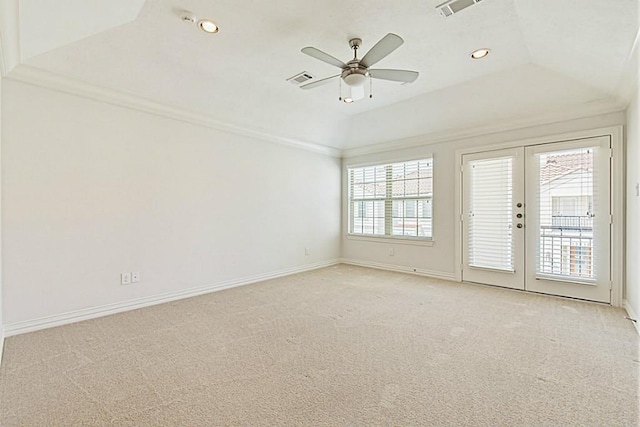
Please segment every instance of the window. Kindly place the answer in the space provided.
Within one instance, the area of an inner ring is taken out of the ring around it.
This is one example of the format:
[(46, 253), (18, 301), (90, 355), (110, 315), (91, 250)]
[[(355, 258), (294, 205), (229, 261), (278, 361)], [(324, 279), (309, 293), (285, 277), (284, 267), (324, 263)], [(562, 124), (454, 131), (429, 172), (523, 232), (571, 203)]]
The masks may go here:
[(432, 238), (432, 210), (433, 162), (430, 158), (398, 163), (378, 165), (348, 169), (349, 189), (349, 234), (357, 235), (418, 238), (428, 239)]
[(537, 273), (567, 276), (577, 278), (594, 279), (595, 275), (594, 230), (594, 197), (597, 196), (594, 178), (594, 148), (583, 148), (564, 151), (539, 154), (540, 176), (538, 199), (540, 218), (538, 261)]

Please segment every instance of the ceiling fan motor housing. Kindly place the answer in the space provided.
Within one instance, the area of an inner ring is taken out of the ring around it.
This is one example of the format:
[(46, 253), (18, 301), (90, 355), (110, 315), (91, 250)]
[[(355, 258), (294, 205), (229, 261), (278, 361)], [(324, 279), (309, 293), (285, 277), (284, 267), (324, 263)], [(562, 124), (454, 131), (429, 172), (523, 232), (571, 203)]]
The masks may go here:
[(368, 69), (361, 66), (357, 60), (353, 60), (355, 61), (350, 61), (347, 65), (350, 67), (343, 69), (341, 77), (346, 84), (353, 87), (360, 86), (364, 85), (367, 80), (368, 74)]

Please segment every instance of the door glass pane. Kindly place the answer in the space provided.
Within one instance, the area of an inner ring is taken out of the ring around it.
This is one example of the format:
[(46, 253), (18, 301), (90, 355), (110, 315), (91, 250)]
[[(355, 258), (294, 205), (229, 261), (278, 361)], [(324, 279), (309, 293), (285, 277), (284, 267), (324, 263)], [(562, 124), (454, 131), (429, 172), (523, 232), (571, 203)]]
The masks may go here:
[(540, 225), (538, 233), (539, 241), (537, 257), (537, 273), (544, 275), (552, 275), (584, 279), (595, 279), (593, 242), (594, 238), (594, 181), (593, 177), (594, 153), (597, 148), (592, 147), (539, 154), (539, 180), (538, 202)]
[(469, 162), (470, 170), (470, 192), (469, 230), (469, 266), (514, 271), (514, 250), (512, 225), (513, 193), (513, 158), (509, 157), (473, 161)]

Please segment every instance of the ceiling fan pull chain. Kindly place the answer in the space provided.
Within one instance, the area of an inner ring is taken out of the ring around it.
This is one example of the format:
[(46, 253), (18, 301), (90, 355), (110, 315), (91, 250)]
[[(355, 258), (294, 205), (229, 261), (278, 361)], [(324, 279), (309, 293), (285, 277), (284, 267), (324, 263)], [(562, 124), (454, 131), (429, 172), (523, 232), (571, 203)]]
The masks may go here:
[(342, 79), (340, 79), (339, 82), (339, 101), (342, 101)]
[(368, 79), (369, 77), (370, 90), (369, 97), (370, 99), (373, 98), (372, 85), (372, 79), (370, 75), (369, 75)]

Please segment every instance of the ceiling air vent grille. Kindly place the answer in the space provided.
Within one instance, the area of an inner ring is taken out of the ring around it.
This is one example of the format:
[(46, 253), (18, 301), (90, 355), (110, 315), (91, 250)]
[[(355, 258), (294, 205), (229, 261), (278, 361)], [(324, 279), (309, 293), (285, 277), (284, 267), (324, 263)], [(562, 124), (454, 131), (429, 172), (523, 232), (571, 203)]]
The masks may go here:
[(307, 72), (303, 72), (287, 79), (288, 82), (298, 85), (308, 81), (314, 78), (314, 76)]
[(441, 4), (436, 7), (442, 16), (446, 18), (451, 16), (473, 5), (482, 1), (483, 0), (452, 0)]

